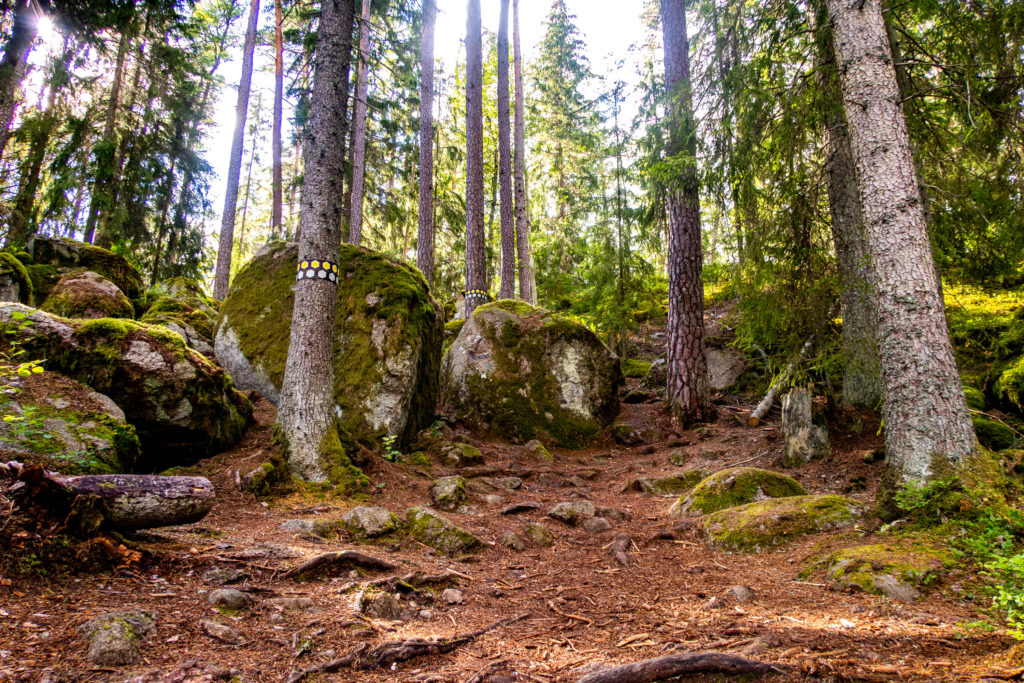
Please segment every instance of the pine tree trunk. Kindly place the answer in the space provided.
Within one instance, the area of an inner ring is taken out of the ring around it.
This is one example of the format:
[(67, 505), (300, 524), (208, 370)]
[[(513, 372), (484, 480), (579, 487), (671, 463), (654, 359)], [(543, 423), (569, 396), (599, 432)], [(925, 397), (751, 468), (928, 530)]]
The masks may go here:
[(360, 18), (359, 47), (356, 90), (354, 107), (352, 157), (352, 175), (350, 203), (349, 242), (356, 245), (361, 244), (363, 215), (363, 193), (365, 173), (366, 129), (368, 85), (368, 60), (369, 54), (370, 0), (362, 0), (362, 10)]
[(253, 67), (253, 58), (259, 14), (259, 0), (251, 0), (248, 25), (243, 50), (243, 61), (236, 106), (236, 120), (229, 162), (221, 229), (219, 239), (213, 291), (214, 298), (223, 300), (227, 295), (230, 277), (234, 228), (246, 121)]
[[(702, 258), (698, 185), (695, 162), (687, 162), (676, 184), (666, 194), (668, 218), (668, 249), (667, 264), (669, 285), (668, 338), (666, 399), (670, 413), (685, 424), (709, 420), (713, 414), (709, 394), (709, 383), (704, 346)], [(685, 151), (691, 158), (696, 158), (696, 132), (693, 118), (685, 0), (662, 0), (662, 13), (666, 87), (669, 97), (670, 155)]]
[(482, 72), (482, 49), (480, 0), (468, 0), (466, 45), (467, 55), (466, 94), (466, 128), (467, 132), (466, 191), (466, 318), (468, 319), (476, 307), (486, 301), (487, 295), (485, 291), (486, 261), (484, 226), (484, 194)]
[[(327, 260), (336, 264), (340, 248), (343, 192), (339, 186), (344, 176), (349, 75), (354, 9), (352, 0), (323, 0), (314, 63), (313, 87), (310, 104), (300, 222), (299, 261)], [(314, 276), (297, 279), (290, 340), (278, 414), (290, 469), (295, 475), (307, 480), (325, 481), (328, 467), (344, 459), (335, 425), (332, 364), (337, 291), (335, 282)]]
[(0, 159), (10, 135), (10, 130), (17, 104), (18, 89), (26, 71), (27, 60), (37, 32), (36, 23), (31, 0), (18, 0), (14, 8), (14, 17), (10, 35), (6, 43), (3, 57), (0, 61)]
[(842, 99), (830, 35), (825, 35), (821, 41), (822, 49), (819, 84), (825, 97), (826, 176), (831, 218), (831, 227), (840, 280), (840, 299), (843, 319), (842, 336), (844, 358), (843, 403), (848, 406), (874, 407), (882, 397), (876, 334), (874, 291), (868, 259), (866, 236), (856, 175), (856, 169), (850, 146), (849, 135), (842, 109)]
[(275, 86), (273, 108), (272, 139), (272, 194), (271, 239), (279, 239), (283, 236), (282, 223), (282, 131), (283, 105), (283, 31), (282, 0), (274, 0), (275, 12)]
[(518, 11), (518, 0), (513, 0), (513, 37), (515, 96), (514, 153), (515, 226), (519, 276), (519, 298), (533, 305), (537, 305), (536, 285), (529, 237), (530, 229), (527, 200), (525, 169), (525, 141), (524, 96), (522, 69), (522, 57), (520, 47)]
[(417, 265), (432, 287), (433, 282), (434, 256), (433, 185), (433, 109), (434, 55), (434, 30), (436, 14), (436, 0), (423, 0), (421, 60), (419, 154), (419, 189), (417, 255)]
[(958, 465), (977, 445), (951, 346), (924, 217), (911, 148), (879, 0), (828, 0), (849, 136), (856, 167), (876, 299), (887, 461), (907, 480), (924, 480), (935, 472), (936, 459)]
[(509, 299), (515, 297), (516, 261), (516, 247), (514, 218), (510, 129), (508, 13), (509, 0), (501, 0), (498, 37), (497, 86), (500, 205), (501, 249), (501, 285), (498, 297), (502, 299)]
[(110, 166), (113, 162), (113, 151), (116, 116), (118, 111), (122, 78), (131, 36), (130, 27), (124, 26), (121, 33), (110, 95), (108, 102), (103, 134), (99, 143), (102, 147), (102, 155), (98, 155), (96, 176), (91, 194), (88, 217), (83, 237), (84, 242), (92, 243), (98, 219), (104, 207), (109, 190)]

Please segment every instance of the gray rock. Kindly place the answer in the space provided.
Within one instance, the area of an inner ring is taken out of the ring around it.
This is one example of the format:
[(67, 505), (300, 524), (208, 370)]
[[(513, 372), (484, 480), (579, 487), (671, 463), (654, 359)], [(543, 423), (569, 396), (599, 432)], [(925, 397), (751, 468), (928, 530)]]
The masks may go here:
[(669, 462), (674, 465), (680, 467), (685, 466), (688, 460), (688, 456), (687, 452), (681, 449), (676, 449), (669, 454)]
[(657, 358), (651, 365), (648, 371), (640, 382), (641, 386), (650, 389), (658, 389), (666, 387), (667, 369), (667, 364), (665, 358)]
[(534, 439), (527, 442), (524, 446), (524, 450), (531, 458), (544, 463), (554, 463), (554, 458), (544, 445), (538, 439)]
[(370, 589), (364, 594), (362, 604), (362, 612), (368, 615), (379, 618), (394, 621), (402, 620), (404, 613), (399, 601), (395, 596), (387, 592), (374, 589)]
[(505, 477), (497, 480), (499, 485), (510, 490), (517, 490), (522, 487), (523, 482), (522, 479), (515, 477)]
[(316, 528), (316, 523), (314, 520), (300, 519), (292, 519), (282, 523), (279, 528), (284, 531), (295, 534), (304, 533), (314, 533)]
[(407, 513), (410, 535), (417, 540), (447, 555), (458, 555), (473, 552), (479, 549), (483, 544), (476, 536), (452, 523), (435, 512), (425, 508), (412, 508)]
[(506, 532), (501, 537), (501, 543), (505, 546), (513, 550), (520, 551), (525, 550), (526, 546), (525, 542), (516, 534), (513, 532)]
[(462, 591), (452, 588), (447, 588), (442, 593), (440, 597), (443, 602), (450, 605), (463, 604), (464, 598)]
[(229, 588), (212, 590), (207, 597), (207, 602), (216, 607), (221, 607), (233, 610), (239, 610), (244, 609), (250, 606), (251, 600), (248, 595), (238, 590)]
[(525, 524), (525, 532), (527, 536), (534, 545), (540, 547), (548, 547), (554, 544), (554, 536), (546, 527), (539, 523), (531, 523)]
[(139, 644), (144, 638), (155, 630), (156, 614), (141, 609), (103, 615), (87, 622), (79, 630), (89, 643), (88, 651), (86, 657), (90, 662), (102, 666), (127, 666), (139, 663), (141, 659)]
[(111, 281), (95, 272), (84, 271), (69, 273), (60, 278), (40, 308), (50, 313), (67, 318), (93, 319), (98, 318), (134, 318), (134, 307), (126, 295)]
[(374, 538), (394, 532), (398, 527), (398, 517), (386, 508), (373, 506), (358, 506), (343, 514), (341, 519), (347, 530), (354, 536), (362, 538)]
[(582, 527), (589, 533), (595, 534), (610, 530), (612, 526), (606, 519), (599, 517), (593, 517), (585, 520)]
[(755, 597), (754, 591), (750, 588), (743, 585), (736, 585), (731, 587), (726, 591), (726, 595), (739, 603), (744, 604), (752, 601)]
[(487, 504), (492, 505), (501, 505), (505, 502), (504, 498), (498, 495), (489, 494), (481, 497)]
[(734, 385), (747, 370), (749, 366), (746, 359), (739, 351), (732, 347), (723, 347), (708, 345), (705, 350), (709, 379), (709, 386), (712, 391), (721, 391)]
[(602, 506), (595, 509), (596, 516), (611, 520), (617, 522), (627, 521), (631, 516), (627, 513), (612, 507)]
[(596, 511), (595, 506), (588, 501), (573, 501), (569, 502), (563, 502), (556, 505), (547, 513), (547, 516), (571, 526), (578, 526), (584, 519), (595, 516)]
[(921, 597), (921, 593), (916, 588), (909, 584), (901, 581), (891, 574), (877, 574), (872, 577), (874, 586), (877, 590), (881, 591), (883, 595), (897, 601), (906, 602), (911, 602), (915, 601)]
[(433, 619), (434, 615), (432, 611), (428, 610), (420, 610), (417, 616), (420, 619), (426, 621)]
[(240, 582), (247, 576), (245, 572), (236, 568), (215, 566), (208, 569), (203, 572), (199, 577), (205, 582), (216, 585), (226, 585)]
[(537, 502), (528, 501), (526, 502), (514, 503), (507, 506), (501, 510), (500, 514), (505, 515), (510, 515), (533, 511), (541, 508), (541, 504)]
[(441, 461), (444, 465), (455, 468), (465, 468), (484, 464), (484, 458), (478, 449), (471, 445), (466, 443), (453, 443), (444, 448), (441, 454)]
[(201, 621), (200, 625), (204, 633), (214, 639), (232, 645), (241, 645), (245, 642), (241, 635), (231, 628), (225, 625), (210, 621)]
[(446, 510), (454, 510), (467, 501), (466, 480), (460, 476), (446, 476), (435, 480), (430, 487), (431, 498), (437, 507)]

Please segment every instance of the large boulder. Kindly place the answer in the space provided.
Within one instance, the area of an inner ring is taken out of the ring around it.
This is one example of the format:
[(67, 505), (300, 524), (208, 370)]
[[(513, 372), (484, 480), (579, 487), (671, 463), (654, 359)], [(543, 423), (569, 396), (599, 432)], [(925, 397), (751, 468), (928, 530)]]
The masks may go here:
[(103, 276), (91, 271), (73, 271), (61, 276), (39, 308), (62, 317), (85, 319), (106, 318), (134, 318), (135, 312), (132, 303), (115, 284)]
[[(398, 437), (398, 448), (405, 448), (415, 434), (435, 420), (443, 320), (441, 307), (430, 295), (428, 285), (419, 271), (370, 250), (345, 244), (340, 251), (334, 358), (334, 393), (340, 426), (364, 446), (379, 450), (384, 436)], [(238, 273), (221, 308), (214, 341), (216, 357), (241, 389), (256, 389), (274, 403), (278, 401), (289, 344), (298, 245), (275, 241), (266, 246)]]
[(619, 408), (617, 392), (623, 381), (618, 358), (587, 328), (568, 319), (520, 301), (503, 300), (477, 307), (442, 361), (442, 399), (447, 409), (458, 419), (506, 438), (528, 441), (535, 438), (550, 439), (562, 446), (576, 446), (611, 422)]
[(195, 281), (180, 277), (164, 281), (147, 292), (149, 307), (139, 321), (149, 324), (160, 324), (181, 335), (190, 347), (208, 356), (213, 355), (213, 345), (214, 329), (218, 314), (218, 302), (207, 296)]
[(33, 301), (38, 303), (44, 300), (61, 276), (73, 270), (88, 270), (99, 274), (112, 282), (134, 303), (140, 303), (144, 293), (142, 276), (138, 270), (121, 255), (86, 243), (63, 238), (37, 237), (33, 238), (30, 249), (34, 263), (28, 267), (35, 289)]
[(43, 372), (18, 378), (11, 386), (16, 391), (0, 399), (0, 411), (5, 417), (0, 423), (0, 453), (24, 462), (43, 465), (47, 469), (69, 474), (96, 474), (133, 472), (139, 458), (140, 446), (134, 427), (127, 423), (124, 412), (108, 397), (92, 390), (80, 383), (54, 372)]
[(797, 481), (788, 476), (767, 470), (750, 467), (738, 467), (721, 470), (708, 477), (695, 486), (690, 492), (676, 501), (670, 509), (670, 513), (684, 515), (697, 516), (762, 500), (805, 495), (806, 491)]
[(32, 282), (28, 271), (23, 263), (13, 254), (6, 251), (0, 251), (0, 301), (5, 301), (26, 303), (30, 300), (32, 293)]
[[(0, 328), (18, 330), (14, 337), (25, 352), (25, 359), (45, 359), (45, 367), (68, 376), (111, 398), (124, 412), (128, 421), (137, 431), (146, 458), (140, 469), (157, 469), (166, 465), (193, 461), (221, 451), (236, 443), (251, 420), (252, 408), (248, 400), (235, 389), (224, 371), (185, 345), (180, 336), (158, 326), (150, 326), (132, 321), (108, 318), (84, 321), (65, 319), (17, 304), (1, 304), (0, 309)], [(5, 335), (0, 344), (10, 344), (11, 336)]]

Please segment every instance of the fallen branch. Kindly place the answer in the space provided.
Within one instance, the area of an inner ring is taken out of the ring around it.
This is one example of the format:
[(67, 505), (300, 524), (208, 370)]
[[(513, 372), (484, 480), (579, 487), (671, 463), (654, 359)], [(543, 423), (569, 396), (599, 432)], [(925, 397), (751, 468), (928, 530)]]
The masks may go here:
[(356, 565), (369, 569), (386, 571), (396, 569), (398, 565), (352, 550), (346, 550), (321, 554), (284, 573), (282, 578), (292, 578), (338, 565)]
[(588, 674), (579, 679), (577, 683), (647, 683), (666, 680), (685, 675), (705, 674), (760, 675), (782, 672), (775, 665), (724, 653), (709, 652), (705, 653), (679, 653), (622, 665)]
[(553, 601), (548, 601), (547, 605), (551, 611), (563, 617), (573, 620), (583, 622), (589, 625), (593, 625), (593, 621), (585, 617), (578, 615), (561, 611), (554, 605)]
[(494, 673), (503, 668), (508, 664), (504, 659), (499, 659), (489, 663), (479, 670), (464, 683), (483, 683)]
[(615, 560), (624, 567), (629, 567), (631, 563), (628, 554), (628, 550), (632, 543), (632, 539), (627, 534), (619, 534), (612, 543), (610, 549), (610, 553)]
[(797, 355), (771, 385), (767, 393), (747, 419), (747, 424), (751, 427), (757, 427), (771, 409), (778, 391), (785, 385), (793, 371), (806, 355), (813, 343), (813, 337), (810, 337), (803, 345)]

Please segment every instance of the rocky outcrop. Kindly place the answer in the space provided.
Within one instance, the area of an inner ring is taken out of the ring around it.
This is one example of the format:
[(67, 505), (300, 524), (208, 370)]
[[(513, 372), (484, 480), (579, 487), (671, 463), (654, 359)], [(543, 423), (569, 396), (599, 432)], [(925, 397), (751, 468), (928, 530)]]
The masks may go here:
[(196, 281), (185, 278), (172, 278), (151, 289), (147, 295), (149, 307), (139, 321), (149, 324), (160, 324), (181, 335), (189, 346), (207, 356), (212, 356), (214, 351), (213, 347), (214, 329), (218, 314), (218, 303), (206, 295)]
[(701, 515), (766, 499), (806, 495), (806, 491), (798, 482), (788, 476), (767, 470), (749, 467), (738, 467), (719, 471), (700, 482), (687, 494), (675, 502), (669, 513), (685, 515)]
[(248, 400), (237, 391), (224, 371), (185, 345), (181, 337), (161, 327), (108, 318), (85, 321), (70, 320), (15, 304), (2, 304), (0, 308), (0, 325), (13, 329), (12, 322), (18, 313), (31, 324), (18, 326), (17, 337), (26, 359), (46, 359), (45, 367), (70, 377), (109, 397), (123, 410), (127, 420), (137, 430), (144, 456), (140, 469), (151, 470), (192, 461), (220, 452), (236, 443), (251, 420), (252, 408)]
[[(372, 251), (351, 245), (341, 245), (334, 356), (334, 394), (341, 427), (365, 447), (379, 449), (384, 436), (398, 436), (397, 446), (404, 449), (415, 434), (434, 421), (443, 323), (441, 308), (432, 298), (420, 272)], [(297, 246), (275, 241), (262, 249), (237, 275), (220, 310), (214, 342), (216, 357), (241, 389), (256, 389), (272, 402), (278, 401), (288, 349), (294, 297)]]
[(114, 283), (93, 271), (72, 271), (61, 277), (40, 306), (42, 310), (64, 317), (82, 319), (111, 318), (134, 318), (135, 312), (132, 303)]
[(0, 251), (0, 302), (15, 302), (28, 303), (31, 299), (33, 289), (31, 279), (25, 266), (15, 255), (5, 251)]
[(504, 300), (481, 306), (476, 309), (445, 356), (442, 367), (442, 398), (444, 406), (455, 418), (502, 437), (522, 441), (544, 437), (564, 446), (576, 446), (611, 422), (618, 410), (617, 390), (623, 381), (618, 358), (588, 329), (570, 320), (519, 301)]
[(71, 271), (92, 271), (111, 281), (134, 303), (140, 303), (144, 293), (142, 276), (138, 270), (122, 256), (90, 244), (62, 238), (37, 237), (32, 240), (30, 247), (33, 263), (28, 267), (35, 289), (33, 302), (41, 302), (48, 296), (53, 285), (65, 274)]

